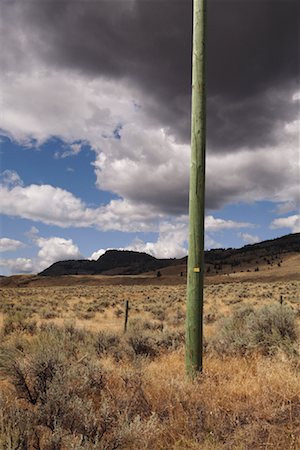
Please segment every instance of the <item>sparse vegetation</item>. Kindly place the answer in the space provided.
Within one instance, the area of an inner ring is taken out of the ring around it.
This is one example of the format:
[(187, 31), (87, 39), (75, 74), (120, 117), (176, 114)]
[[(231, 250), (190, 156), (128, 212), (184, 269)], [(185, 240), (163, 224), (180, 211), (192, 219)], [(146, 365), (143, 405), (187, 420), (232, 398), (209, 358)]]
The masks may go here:
[[(300, 449), (299, 302), (299, 281), (266, 283), (233, 283), (213, 284), (205, 287), (205, 346), (204, 373), (192, 383), (185, 378), (184, 356), (185, 286), (132, 286), (30, 287), (2, 289), (1, 305), (2, 319), (0, 353), (0, 450), (38, 449), (43, 450), (156, 449), (247, 449), (253, 448)], [(125, 299), (131, 299), (127, 333), (123, 334), (124, 310)]]

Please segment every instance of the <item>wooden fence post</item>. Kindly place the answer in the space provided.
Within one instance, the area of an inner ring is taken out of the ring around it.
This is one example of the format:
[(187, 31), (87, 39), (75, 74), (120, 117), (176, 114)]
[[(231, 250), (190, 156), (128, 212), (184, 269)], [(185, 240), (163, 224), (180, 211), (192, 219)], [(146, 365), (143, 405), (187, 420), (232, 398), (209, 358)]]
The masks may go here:
[(130, 301), (126, 300), (124, 306), (125, 310), (124, 327), (124, 333), (126, 333), (127, 329), (128, 318), (129, 310), (129, 302)]

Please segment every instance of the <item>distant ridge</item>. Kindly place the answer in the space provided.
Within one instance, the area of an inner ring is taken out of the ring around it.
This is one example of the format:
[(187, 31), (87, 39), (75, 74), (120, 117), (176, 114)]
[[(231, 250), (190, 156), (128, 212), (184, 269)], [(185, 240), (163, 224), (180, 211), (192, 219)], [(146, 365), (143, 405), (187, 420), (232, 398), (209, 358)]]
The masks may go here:
[(286, 253), (296, 253), (300, 252), (300, 233), (294, 233), (270, 240), (262, 241), (258, 243), (245, 245), (241, 248), (237, 249), (230, 248), (226, 249), (213, 249), (205, 252), (205, 261), (212, 264), (220, 262), (224, 262), (226, 264), (230, 264), (232, 260), (242, 259), (244, 263), (256, 257), (257, 258), (267, 257), (271, 258)]
[[(44, 276), (77, 275), (136, 275), (147, 272), (156, 271), (169, 266), (182, 265), (186, 264), (187, 257), (180, 259), (158, 259), (148, 254), (133, 251), (119, 250), (109, 250), (96, 261), (84, 260), (70, 260), (57, 262), (38, 274)], [(239, 249), (214, 249), (205, 252), (205, 261), (206, 265), (220, 266), (225, 264), (233, 267), (245, 264), (255, 264), (258, 260), (275, 261), (280, 260), (280, 255), (288, 253), (296, 253), (300, 252), (300, 233), (294, 233), (278, 238), (261, 242), (256, 244), (246, 245)]]
[(38, 275), (47, 276), (70, 275), (93, 275), (97, 274), (112, 275), (134, 275), (150, 271), (154, 271), (173, 264), (178, 264), (180, 260), (173, 259), (158, 259), (145, 253), (122, 250), (109, 250), (95, 261), (85, 260), (72, 260), (57, 262), (53, 264)]

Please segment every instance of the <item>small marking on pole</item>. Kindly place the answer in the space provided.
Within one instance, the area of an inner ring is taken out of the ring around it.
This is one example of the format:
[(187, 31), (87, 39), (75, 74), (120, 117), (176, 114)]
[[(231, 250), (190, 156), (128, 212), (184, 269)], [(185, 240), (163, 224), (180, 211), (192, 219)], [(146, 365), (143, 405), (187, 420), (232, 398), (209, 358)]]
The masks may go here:
[(199, 267), (195, 267), (194, 270), (195, 273), (199, 273), (200, 272), (200, 268)]

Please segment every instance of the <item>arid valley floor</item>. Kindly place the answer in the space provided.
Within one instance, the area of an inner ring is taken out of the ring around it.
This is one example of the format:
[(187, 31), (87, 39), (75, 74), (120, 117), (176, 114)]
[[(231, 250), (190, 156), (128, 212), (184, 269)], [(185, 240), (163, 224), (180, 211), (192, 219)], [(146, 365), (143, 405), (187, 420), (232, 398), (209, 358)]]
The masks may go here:
[[(300, 449), (300, 377), (299, 372), (300, 280), (297, 274), (299, 254), (287, 257), (280, 266), (260, 267), (260, 271), (246, 270), (235, 273), (223, 273), (206, 278), (204, 317), (204, 371), (193, 381), (186, 378), (184, 367), (185, 276), (180, 276), (180, 267), (163, 269), (160, 279), (153, 274), (131, 277), (75, 276), (46, 278), (30, 276), (15, 276), (1, 280), (0, 322), (1, 326), (0, 369), (0, 450), (31, 449), (51, 450), (66, 449), (151, 449), (155, 450), (172, 449)], [(128, 329), (124, 334), (124, 303), (127, 299), (130, 303)]]

